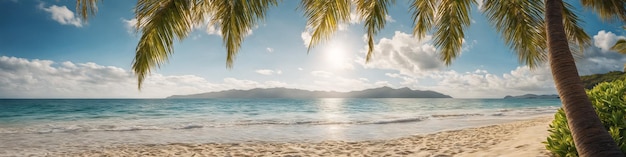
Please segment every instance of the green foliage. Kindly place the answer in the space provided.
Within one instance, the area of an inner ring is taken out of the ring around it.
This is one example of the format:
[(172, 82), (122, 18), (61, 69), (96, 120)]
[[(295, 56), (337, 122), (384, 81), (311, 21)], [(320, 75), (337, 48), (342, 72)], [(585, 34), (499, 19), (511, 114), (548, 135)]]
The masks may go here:
[(626, 54), (626, 39), (619, 39), (615, 44), (615, 45), (611, 47), (611, 50), (615, 51), (622, 54)]
[(308, 1), (302, 1), (300, 7), (305, 11), (305, 16), (308, 20), (307, 23), (307, 27), (313, 28), (312, 32), (311, 39), (309, 44), (308, 51), (314, 46), (318, 44), (324, 40), (328, 40), (331, 36), (338, 28), (339, 24), (349, 22), (350, 18), (350, 0), (339, 0), (335, 1), (321, 0), (310, 0)]
[(618, 71), (614, 71), (604, 74), (597, 74), (591, 75), (581, 76), (581, 78), (586, 89), (591, 89), (598, 84), (604, 82), (610, 82), (616, 80), (622, 80), (626, 79), (626, 73)]
[(373, 0), (367, 1), (361, 0), (359, 1), (355, 1), (357, 10), (358, 13), (365, 22), (364, 26), (366, 30), (367, 34), (366, 34), (368, 42), (368, 52), (366, 57), (366, 61), (370, 60), (372, 56), (374, 48), (374, 37), (378, 32), (380, 30), (385, 26), (388, 11), (387, 10), (389, 4), (395, 3), (395, 0)]
[[(626, 80), (621, 79), (611, 82), (606, 82), (598, 84), (595, 88), (587, 91), (587, 94), (600, 119), (618, 145), (622, 152), (626, 152), (626, 139), (623, 138), (626, 133)], [(560, 108), (555, 115), (555, 118), (550, 126), (549, 132), (551, 133), (545, 142), (547, 150), (551, 151), (555, 156), (572, 157), (578, 156), (571, 133), (569, 129), (564, 111)]]

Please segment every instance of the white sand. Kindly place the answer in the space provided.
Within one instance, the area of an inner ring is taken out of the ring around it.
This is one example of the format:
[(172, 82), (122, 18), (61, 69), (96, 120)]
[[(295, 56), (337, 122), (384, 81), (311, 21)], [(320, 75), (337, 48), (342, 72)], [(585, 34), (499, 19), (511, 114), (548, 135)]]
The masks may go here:
[(270, 143), (266, 142), (232, 143), (182, 144), (132, 145), (108, 148), (63, 154), (51, 154), (55, 156), (175, 156), (434, 156), (438, 157), (457, 156), (475, 156), (479, 157), (494, 156), (528, 157), (541, 156), (550, 156), (542, 143), (548, 135), (548, 124), (552, 121), (551, 117), (542, 117), (534, 119), (484, 127), (442, 132), (426, 135), (420, 135), (388, 140), (364, 141), (356, 142), (329, 141), (317, 143)]

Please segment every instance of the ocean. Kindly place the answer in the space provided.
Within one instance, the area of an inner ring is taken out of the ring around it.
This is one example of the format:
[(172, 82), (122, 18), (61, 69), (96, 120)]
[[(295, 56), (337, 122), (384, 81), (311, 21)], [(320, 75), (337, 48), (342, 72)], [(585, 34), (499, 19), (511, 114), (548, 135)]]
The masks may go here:
[(328, 98), (330, 99), (8, 99), (0, 100), (0, 156), (8, 156), (39, 155), (52, 152), (71, 151), (132, 144), (207, 143), (256, 142), (260, 141), (275, 142), (317, 142), (327, 140), (357, 141), (389, 139), (434, 132), (480, 126), (533, 118), (540, 116), (552, 115), (561, 105), (560, 99), (366, 99)]

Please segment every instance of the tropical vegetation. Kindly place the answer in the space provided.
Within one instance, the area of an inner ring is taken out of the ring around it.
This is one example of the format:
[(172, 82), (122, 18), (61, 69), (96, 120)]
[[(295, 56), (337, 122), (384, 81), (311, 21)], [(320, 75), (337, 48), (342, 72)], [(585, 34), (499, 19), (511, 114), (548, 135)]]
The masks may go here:
[(581, 78), (585, 87), (585, 89), (592, 89), (597, 85), (604, 82), (611, 82), (617, 80), (625, 80), (626, 78), (626, 73), (624, 72), (616, 71), (612, 71), (604, 74), (596, 74), (581, 76)]
[[(572, 52), (580, 51), (590, 44), (590, 39), (580, 26), (581, 21), (570, 3), (559, 0), (484, 0), (482, 10), (510, 48), (515, 50), (521, 62), (533, 68), (549, 61), (556, 88), (560, 95), (578, 153), (582, 156), (623, 156), (597, 116), (586, 94), (574, 62)], [(173, 40), (186, 38), (194, 26), (206, 22), (219, 25), (227, 54), (227, 67), (232, 67), (233, 61), (246, 34), (258, 21), (262, 20), (270, 7), (276, 6), (278, 0), (138, 0), (135, 13), (138, 22), (137, 29), (141, 34), (132, 68), (138, 79), (139, 89), (146, 76), (155, 68), (163, 64), (173, 52)], [(441, 59), (448, 65), (460, 54), (464, 36), (464, 31), (470, 24), (470, 10), (477, 4), (477, 0), (414, 0), (409, 2), (415, 24), (413, 34), (420, 39), (428, 33), (434, 34), (433, 42), (440, 52)], [(369, 47), (366, 61), (372, 58), (374, 36), (385, 27), (388, 6), (394, 3), (394, 0), (302, 0), (300, 8), (308, 20), (307, 26), (312, 32), (311, 47), (327, 39), (338, 29), (338, 25), (348, 21), (352, 7), (356, 8), (357, 16), (363, 20)], [(602, 18), (608, 20), (615, 19), (626, 20), (626, 0), (580, 0), (582, 5), (594, 11)], [(95, 13), (97, 0), (77, 0), (77, 8), (84, 19), (90, 14)]]
[[(620, 79), (612, 82), (606, 82), (599, 84), (595, 87), (587, 92), (592, 103), (604, 126), (618, 145), (622, 152), (626, 153), (626, 126), (626, 79)], [(555, 156), (570, 157), (578, 156), (574, 142), (567, 123), (566, 116), (563, 109), (559, 109), (555, 115), (555, 117), (551, 124), (549, 129), (550, 135), (544, 143), (546, 145), (546, 149), (553, 153)]]

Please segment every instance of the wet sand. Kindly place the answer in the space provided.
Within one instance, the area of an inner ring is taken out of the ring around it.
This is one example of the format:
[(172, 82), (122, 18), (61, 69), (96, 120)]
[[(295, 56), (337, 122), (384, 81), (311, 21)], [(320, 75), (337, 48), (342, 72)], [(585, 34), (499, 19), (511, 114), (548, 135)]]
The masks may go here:
[(550, 156), (542, 143), (548, 135), (548, 125), (552, 119), (552, 115), (533, 119), (506, 123), (482, 127), (438, 132), (433, 134), (409, 136), (395, 139), (352, 142), (336, 141), (328, 141), (313, 143), (283, 142), (285, 143), (273, 142), (216, 143), (205, 143), (201, 144), (185, 143), (157, 144), (127, 145), (101, 148), (79, 152), (69, 152), (48, 154), (52, 156), (293, 156), (414, 156), (434, 156), (438, 157), (457, 156), (474, 156), (478, 157), (499, 156), (523, 157)]

